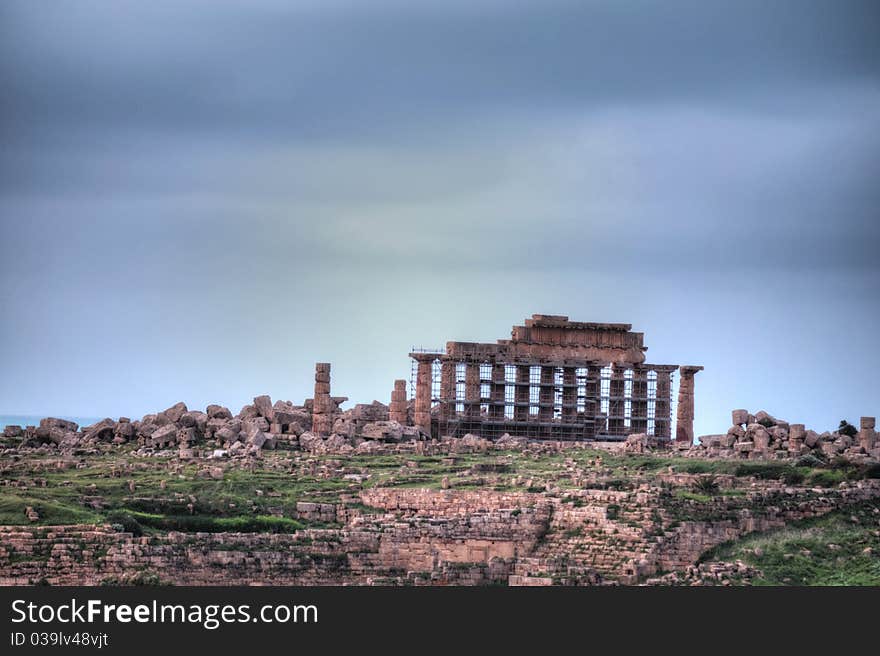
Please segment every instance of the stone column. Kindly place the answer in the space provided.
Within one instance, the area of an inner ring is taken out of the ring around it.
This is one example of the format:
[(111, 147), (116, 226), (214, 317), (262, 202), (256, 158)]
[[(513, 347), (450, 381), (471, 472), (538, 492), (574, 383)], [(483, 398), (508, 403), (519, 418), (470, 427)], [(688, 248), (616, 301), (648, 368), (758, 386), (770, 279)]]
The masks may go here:
[(493, 419), (499, 420), (504, 418), (505, 400), (505, 368), (503, 364), (492, 364), (492, 382), (490, 390), (490, 395), (489, 416)]
[(680, 378), (676, 423), (676, 442), (689, 445), (693, 443), (694, 437), (693, 421), (694, 417), (694, 375), (704, 368), (700, 366), (680, 366)]
[(860, 422), (860, 430), (858, 436), (860, 445), (866, 452), (870, 452), (874, 447), (876, 443), (875, 422), (875, 417), (861, 417)]
[(516, 369), (516, 386), (515, 397), (516, 405), (514, 411), (514, 417), (516, 421), (527, 421), (529, 417), (530, 389), (530, 367), (527, 365), (518, 365)]
[(586, 419), (592, 421), (587, 436), (591, 437), (595, 436), (599, 429), (597, 425), (597, 418), (601, 410), (600, 392), (601, 388), (601, 366), (597, 364), (590, 364), (587, 368), (587, 376), (584, 389), (585, 393), (584, 413)]
[(631, 401), (631, 410), (630, 412), (631, 422), (630, 426), (632, 433), (647, 433), (648, 399), (648, 391), (647, 370), (637, 365), (633, 369)]
[(575, 423), (577, 412), (577, 385), (576, 368), (572, 367), (564, 367), (563, 372), (562, 405), (562, 419), (563, 423)]
[(456, 397), (456, 362), (449, 360), (442, 360), (441, 365), (440, 404), (440, 414), (443, 419), (448, 420), (455, 415)]
[(417, 357), (417, 367), (414, 420), (417, 427), (427, 434), (431, 436), (431, 422), (432, 370), (433, 356), (429, 357)]
[(319, 435), (328, 435), (332, 432), (333, 422), (333, 402), (330, 396), (330, 363), (315, 363), (315, 381), (312, 419), (312, 432)]
[(554, 412), (553, 408), (555, 392), (555, 368), (551, 366), (542, 366), (540, 370), (539, 406), (538, 415), (539, 419), (544, 422), (552, 421)]
[(624, 422), (625, 406), (625, 376), (626, 366), (619, 364), (613, 364), (612, 369), (609, 390), (608, 431), (611, 435), (623, 435), (625, 432)]
[(799, 454), (803, 450), (806, 433), (805, 424), (790, 424), (789, 431), (788, 448), (789, 452), (795, 455)]
[(391, 395), (390, 411), (389, 415), (390, 421), (395, 421), (403, 425), (407, 425), (407, 403), (406, 380), (399, 379), (394, 381), (394, 388)]
[(465, 371), (465, 416), (471, 419), (479, 418), (480, 414), (481, 386), (480, 383), (480, 364), (476, 363), (467, 363)]
[(654, 436), (663, 440), (669, 440), (671, 437), (671, 412), (672, 390), (671, 379), (674, 368), (659, 368), (655, 368), (656, 376), (655, 398), (654, 415)]

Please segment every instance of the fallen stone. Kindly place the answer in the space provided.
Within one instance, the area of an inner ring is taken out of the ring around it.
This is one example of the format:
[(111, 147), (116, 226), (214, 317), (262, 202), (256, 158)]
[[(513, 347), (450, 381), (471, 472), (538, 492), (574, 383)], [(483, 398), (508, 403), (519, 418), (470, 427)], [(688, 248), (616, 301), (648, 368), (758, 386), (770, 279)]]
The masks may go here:
[(274, 418), (274, 410), (272, 405), (271, 398), (267, 395), (262, 395), (254, 398), (253, 403), (254, 408), (255, 408), (260, 416), (266, 418), (268, 422), (272, 422)]
[(177, 442), (177, 436), (178, 428), (173, 424), (169, 424), (160, 427), (153, 432), (150, 438), (152, 445), (160, 447), (169, 445)]
[(737, 409), (732, 411), (732, 422), (735, 426), (739, 426), (744, 425), (749, 423), (749, 414), (747, 410), (743, 409)]
[(187, 408), (186, 404), (182, 402), (179, 402), (161, 413), (171, 422), (174, 423), (178, 422), (183, 414), (187, 412)]
[(213, 404), (207, 406), (206, 413), (209, 419), (232, 419), (232, 413), (228, 408), (218, 405)]
[(20, 425), (8, 425), (4, 427), (3, 436), (6, 437), (19, 437), (23, 435), (24, 431)]
[(108, 441), (113, 438), (116, 424), (111, 418), (106, 418), (90, 426), (83, 428), (84, 439), (88, 441)]

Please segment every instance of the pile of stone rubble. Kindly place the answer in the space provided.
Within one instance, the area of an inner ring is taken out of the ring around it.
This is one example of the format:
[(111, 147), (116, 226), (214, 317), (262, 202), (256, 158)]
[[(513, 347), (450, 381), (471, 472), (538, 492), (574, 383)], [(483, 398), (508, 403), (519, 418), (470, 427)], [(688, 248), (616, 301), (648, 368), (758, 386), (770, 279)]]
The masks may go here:
[(805, 428), (805, 424), (792, 424), (776, 418), (763, 410), (751, 415), (746, 409), (732, 410), (732, 425), (724, 435), (706, 435), (699, 437), (699, 443), (688, 450), (694, 455), (759, 459), (781, 459), (812, 455), (824, 460), (836, 457), (843, 457), (853, 461), (880, 460), (880, 441), (877, 437), (874, 417), (861, 417), (859, 429), (844, 422), (838, 430), (819, 433)]
[(209, 405), (204, 411), (189, 410), (183, 401), (155, 414), (149, 414), (136, 421), (123, 416), (116, 420), (107, 418), (89, 426), (79, 427), (76, 422), (50, 417), (41, 420), (39, 426), (6, 426), (3, 431), (4, 438), (17, 438), (12, 442), (14, 450), (39, 450), (86, 453), (98, 450), (104, 445), (135, 444), (142, 453), (154, 453), (175, 450), (183, 457), (193, 456), (193, 449), (218, 457), (258, 454), (263, 449), (273, 449), (280, 446), (311, 451), (334, 451), (346, 445), (354, 447), (369, 441), (394, 442), (420, 440), (425, 437), (417, 428), (390, 421), (388, 406), (376, 401), (371, 404), (360, 404), (344, 412), (338, 407), (346, 398), (333, 396), (330, 414), (333, 421), (333, 433), (329, 436), (320, 436), (311, 432), (313, 421), (313, 400), (308, 398), (303, 405), (295, 405), (289, 401), (276, 401), (273, 405), (270, 396), (256, 396), (251, 404), (245, 405), (235, 416), (228, 408), (218, 405)]

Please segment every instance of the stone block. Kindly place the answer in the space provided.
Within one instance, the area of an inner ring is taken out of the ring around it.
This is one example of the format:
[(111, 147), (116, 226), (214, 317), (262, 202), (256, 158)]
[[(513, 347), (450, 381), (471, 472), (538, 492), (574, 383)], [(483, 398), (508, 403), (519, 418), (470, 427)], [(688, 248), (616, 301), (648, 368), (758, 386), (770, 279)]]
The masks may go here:
[(271, 422), (274, 420), (274, 410), (272, 405), (271, 398), (267, 395), (262, 395), (254, 398), (253, 404), (260, 416), (265, 418)]
[(749, 423), (749, 414), (747, 410), (743, 409), (737, 409), (732, 411), (732, 422), (734, 426), (744, 425)]

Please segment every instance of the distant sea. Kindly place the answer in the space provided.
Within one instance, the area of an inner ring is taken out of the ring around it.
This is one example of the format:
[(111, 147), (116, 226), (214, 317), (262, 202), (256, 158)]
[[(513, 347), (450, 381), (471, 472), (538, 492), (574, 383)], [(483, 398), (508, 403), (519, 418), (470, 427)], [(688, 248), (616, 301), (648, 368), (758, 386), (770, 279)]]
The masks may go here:
[(25, 415), (0, 415), (0, 430), (7, 425), (18, 425), (23, 428), (29, 425), (38, 426), (41, 418), (52, 416), (58, 418), (76, 422), (80, 427), (84, 426), (88, 426), (100, 421), (104, 417), (79, 417), (63, 415), (45, 415), (41, 416)]

